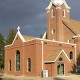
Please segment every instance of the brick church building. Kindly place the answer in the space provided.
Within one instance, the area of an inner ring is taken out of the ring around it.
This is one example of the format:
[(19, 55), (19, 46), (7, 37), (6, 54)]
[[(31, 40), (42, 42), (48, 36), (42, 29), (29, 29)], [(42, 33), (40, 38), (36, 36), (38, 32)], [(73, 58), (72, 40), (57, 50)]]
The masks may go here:
[(12, 43), (12, 44), (5, 46), (5, 74), (13, 75), (24, 76), (41, 76), (42, 70), (45, 75), (45, 76), (49, 76), (49, 77), (53, 76), (62, 75), (67, 75), (71, 72), (73, 71), (77, 71), (76, 66), (79, 66), (80, 47), (80, 22), (72, 19), (70, 17), (70, 9), (71, 9), (68, 5), (65, 0), (51, 0), (49, 5), (46, 9), (47, 13), (47, 32), (46, 30), (42, 37), (43, 38), (38, 38), (31, 36), (22, 35), (20, 32), (20, 27), (18, 27), (18, 30), (14, 39)]

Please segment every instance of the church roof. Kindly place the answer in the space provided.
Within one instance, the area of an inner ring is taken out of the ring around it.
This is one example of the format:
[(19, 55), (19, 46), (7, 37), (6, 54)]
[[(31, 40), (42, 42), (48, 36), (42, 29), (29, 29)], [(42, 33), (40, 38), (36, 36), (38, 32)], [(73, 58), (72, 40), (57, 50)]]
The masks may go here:
[(23, 39), (24, 37), (25, 41), (30, 40), (36, 38), (32, 36), (27, 36), (23, 35)]
[(80, 22), (72, 19), (68, 20), (70, 21), (64, 21), (63, 19), (63, 22), (71, 31), (72, 29), (72, 33), (73, 31), (76, 35), (80, 35)]
[(46, 63), (54, 62), (58, 59), (61, 54), (64, 54), (70, 63), (71, 61), (64, 50), (62, 49), (63, 50), (60, 49), (58, 50), (54, 50), (50, 53), (45, 62)]
[(59, 54), (61, 50), (56, 50), (52, 51), (46, 60), (47, 61), (55, 61), (56, 58)]

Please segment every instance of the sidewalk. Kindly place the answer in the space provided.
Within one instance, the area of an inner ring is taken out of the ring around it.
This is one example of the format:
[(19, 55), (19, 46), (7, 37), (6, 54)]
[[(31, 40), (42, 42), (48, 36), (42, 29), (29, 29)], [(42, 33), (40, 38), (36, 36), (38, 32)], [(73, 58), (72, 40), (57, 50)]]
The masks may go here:
[(57, 76), (53, 79), (56, 80), (80, 80), (80, 75), (76, 75), (72, 74), (68, 76)]
[[(20, 76), (8, 75), (1, 75), (0, 78), (3, 78), (1, 79), (0, 80), (43, 80), (43, 78), (39, 77), (32, 77)], [(53, 78), (49, 77), (51, 78), (44, 78), (44, 80), (53, 80)]]
[(57, 76), (54, 78), (49, 77), (47, 78), (36, 77), (32, 77), (20, 76), (8, 75), (0, 75), (0, 80), (80, 80), (80, 75), (74, 75), (72, 74), (68, 76)]

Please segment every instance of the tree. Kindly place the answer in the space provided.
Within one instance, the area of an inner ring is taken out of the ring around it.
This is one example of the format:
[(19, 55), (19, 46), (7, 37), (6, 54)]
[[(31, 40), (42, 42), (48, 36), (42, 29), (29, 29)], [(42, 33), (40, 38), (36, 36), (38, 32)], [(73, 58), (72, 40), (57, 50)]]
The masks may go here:
[(8, 45), (12, 43), (16, 34), (16, 30), (14, 29), (10, 29), (8, 35), (7, 39), (6, 40), (6, 45)]
[(4, 51), (5, 41), (3, 36), (0, 32), (0, 68), (3, 69), (4, 67)]
[(41, 34), (40, 37), (41, 38), (44, 36)]

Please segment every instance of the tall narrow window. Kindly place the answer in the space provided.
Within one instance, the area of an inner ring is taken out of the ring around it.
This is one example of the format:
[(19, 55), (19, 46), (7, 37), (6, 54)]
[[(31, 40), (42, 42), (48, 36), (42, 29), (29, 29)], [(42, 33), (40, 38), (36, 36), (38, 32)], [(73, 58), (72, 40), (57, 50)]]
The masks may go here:
[(9, 60), (9, 71), (11, 71), (11, 60)]
[(62, 13), (63, 17), (65, 17), (65, 10), (63, 10)]
[(70, 59), (73, 59), (73, 52), (71, 50), (70, 55)]
[(16, 52), (16, 71), (20, 71), (20, 51), (18, 49)]
[(28, 58), (27, 63), (28, 66), (27, 67), (28, 72), (32, 71), (31, 70), (31, 60), (32, 59)]
[(71, 41), (72, 40), (68, 39), (68, 43), (71, 43)]
[(52, 19), (55, 15), (54, 10), (52, 10), (51, 13), (51, 14)]

